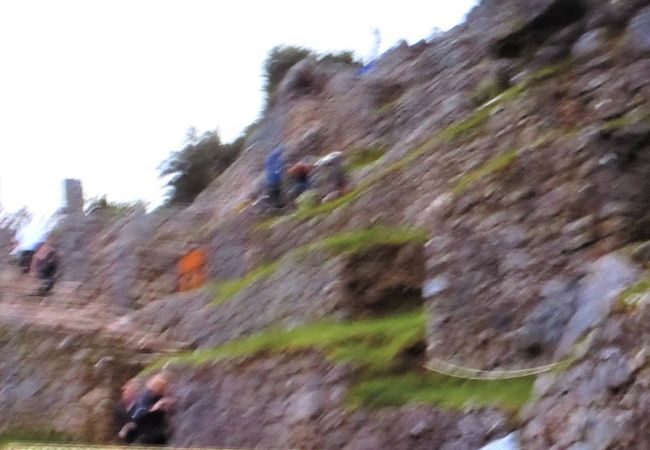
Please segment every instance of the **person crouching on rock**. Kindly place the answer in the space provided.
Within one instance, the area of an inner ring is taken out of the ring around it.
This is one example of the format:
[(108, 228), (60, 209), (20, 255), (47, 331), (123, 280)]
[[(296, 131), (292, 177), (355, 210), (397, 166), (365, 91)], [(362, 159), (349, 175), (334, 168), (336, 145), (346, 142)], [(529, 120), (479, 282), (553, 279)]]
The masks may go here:
[(142, 384), (136, 377), (126, 382), (121, 389), (121, 398), (116, 413), (116, 419), (117, 427), (121, 430), (119, 436), (121, 440), (127, 443), (131, 443), (135, 438), (135, 428), (124, 429), (123, 427), (131, 421), (139, 391), (142, 389)]
[(309, 159), (305, 158), (292, 166), (288, 171), (292, 184), (289, 195), (289, 198), (294, 200), (297, 198), (311, 187), (310, 178), (311, 172), (313, 168), (313, 164)]
[(59, 264), (57, 252), (50, 238), (47, 241), (42, 244), (34, 254), (32, 258), (30, 271), (43, 281), (41, 286), (38, 291), (39, 295), (47, 295), (51, 290), (54, 285), (56, 278)]
[(173, 406), (173, 400), (166, 396), (168, 381), (166, 376), (161, 373), (154, 376), (146, 382), (145, 388), (127, 410), (130, 417), (129, 421), (123, 426), (119, 433), (120, 440), (131, 443), (150, 445), (163, 445), (167, 443), (168, 437), (168, 431), (167, 414)]

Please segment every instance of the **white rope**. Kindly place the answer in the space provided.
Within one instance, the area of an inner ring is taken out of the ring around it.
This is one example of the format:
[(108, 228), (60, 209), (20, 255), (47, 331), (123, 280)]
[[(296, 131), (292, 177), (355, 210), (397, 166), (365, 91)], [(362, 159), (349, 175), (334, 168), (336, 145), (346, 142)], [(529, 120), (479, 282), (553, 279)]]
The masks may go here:
[(439, 359), (434, 359), (424, 366), (425, 369), (447, 376), (458, 378), (474, 380), (501, 380), (527, 377), (548, 372), (554, 369), (567, 361), (561, 361), (541, 366), (526, 369), (504, 370), (495, 370), (491, 371), (461, 367)]

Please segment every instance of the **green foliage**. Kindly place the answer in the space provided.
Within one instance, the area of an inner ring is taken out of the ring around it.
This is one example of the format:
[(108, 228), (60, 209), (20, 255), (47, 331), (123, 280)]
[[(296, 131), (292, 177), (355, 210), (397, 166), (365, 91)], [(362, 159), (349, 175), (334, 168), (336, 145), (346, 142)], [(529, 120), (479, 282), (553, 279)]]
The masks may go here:
[(212, 304), (216, 306), (230, 299), (254, 283), (258, 281), (269, 277), (275, 273), (280, 266), (279, 261), (261, 266), (241, 278), (235, 279), (216, 284), (216, 296)]
[(172, 176), (167, 183), (169, 189), (166, 200), (166, 204), (186, 204), (192, 202), (197, 195), (201, 192), (216, 178), (228, 168), (241, 153), (244, 141), (243, 136), (230, 144), (222, 143), (216, 131), (210, 131), (198, 138), (194, 129), (189, 129), (186, 145), (180, 151), (174, 152), (169, 157), (159, 168), (161, 177)]
[(427, 233), (423, 230), (415, 229), (384, 227), (386, 226), (376, 226), (367, 229), (345, 232), (330, 236), (308, 247), (318, 249), (323, 249), (334, 254), (354, 254), (363, 253), (375, 247), (386, 245), (402, 245), (410, 243), (419, 243), (423, 245), (427, 239)]
[(11, 443), (66, 443), (70, 443), (75, 440), (71, 435), (58, 431), (50, 429), (35, 429), (24, 427), (19, 428), (12, 428), (0, 433), (0, 446)]
[(366, 148), (357, 149), (351, 152), (346, 162), (346, 170), (351, 171), (359, 169), (373, 163), (382, 157), (386, 153), (386, 148), (380, 145), (377, 145)]
[(293, 46), (276, 46), (270, 52), (265, 61), (263, 70), (264, 74), (264, 90), (267, 95), (267, 102), (272, 97), (281, 81), (287, 73), (295, 64), (308, 57), (315, 57), (314, 52), (305, 48)]
[(528, 377), (505, 380), (468, 380), (439, 375), (434, 373), (411, 372), (402, 374), (377, 377), (362, 381), (351, 389), (349, 397), (353, 406), (379, 407), (390, 406), (398, 406), (406, 404), (434, 404), (444, 408), (461, 410), (468, 406), (483, 407), (495, 406), (503, 409), (515, 411), (525, 404), (531, 396), (534, 377)]
[(474, 92), (471, 96), (473, 102), (478, 105), (482, 104), (494, 98), (504, 91), (507, 87), (502, 84), (496, 77), (490, 77), (485, 79), (479, 84)]
[(645, 110), (641, 108), (637, 108), (618, 118), (605, 122), (602, 127), (602, 130), (608, 132), (612, 132), (629, 127), (637, 125), (645, 125), (645, 127), (650, 127), (650, 110)]
[(492, 158), (480, 167), (462, 176), (453, 188), (452, 191), (454, 195), (459, 195), (466, 191), (466, 189), (479, 180), (487, 176), (511, 166), (517, 159), (518, 151), (515, 149), (503, 153)]
[(337, 53), (327, 53), (319, 57), (319, 62), (326, 63), (335, 63), (356, 66), (361, 68), (362, 64), (354, 58), (353, 52), (349, 51), (342, 51)]
[(316, 349), (324, 351), (331, 360), (357, 363), (362, 366), (369, 366), (375, 368), (385, 368), (400, 351), (422, 339), (425, 332), (425, 316), (422, 311), (391, 316), (383, 318), (341, 322), (322, 321), (291, 329), (276, 329), (238, 340), (234, 340), (213, 349), (203, 349), (162, 358), (148, 368), (146, 372), (154, 372), (167, 364), (185, 366), (197, 366), (221, 360), (270, 353)]
[(646, 293), (650, 292), (650, 276), (639, 281), (622, 292), (618, 297), (618, 307), (624, 311), (634, 311), (636, 308), (639, 301)]
[(290, 46), (275, 46), (269, 53), (264, 63), (263, 69), (264, 85), (264, 91), (266, 95), (266, 106), (268, 107), (271, 103), (278, 86), (289, 70), (296, 64), (306, 58), (310, 57), (319, 62), (328, 63), (336, 63), (357, 66), (362, 65), (354, 59), (353, 53), (349, 51), (345, 51), (320, 55), (313, 51), (302, 47)]
[(422, 311), (398, 314), (382, 318), (339, 322), (322, 321), (287, 330), (283, 329), (270, 330), (250, 337), (232, 341), (213, 349), (199, 350), (161, 359), (146, 369), (147, 373), (155, 372), (167, 364), (185, 366), (199, 366), (229, 359), (266, 354), (286, 353), (315, 349), (321, 351), (329, 359), (335, 362), (350, 364), (358, 370), (359, 375), (351, 387), (347, 397), (352, 407), (370, 407), (393, 406), (416, 403), (434, 404), (448, 409), (460, 409), (468, 405), (483, 406), (493, 406), (514, 410), (520, 407), (530, 398), (534, 377), (492, 381), (461, 379), (423, 371), (418, 368), (404, 371), (399, 359), (404, 352), (424, 340), (426, 329), (426, 316)]

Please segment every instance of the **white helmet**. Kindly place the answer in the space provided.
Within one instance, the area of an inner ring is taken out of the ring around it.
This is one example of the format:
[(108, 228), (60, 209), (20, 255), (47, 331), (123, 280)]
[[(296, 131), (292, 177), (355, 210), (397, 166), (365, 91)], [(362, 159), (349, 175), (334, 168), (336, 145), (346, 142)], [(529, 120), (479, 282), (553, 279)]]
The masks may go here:
[(343, 153), (339, 151), (335, 151), (321, 158), (321, 159), (315, 164), (319, 166), (324, 165), (328, 165), (334, 162), (340, 161), (343, 157)]

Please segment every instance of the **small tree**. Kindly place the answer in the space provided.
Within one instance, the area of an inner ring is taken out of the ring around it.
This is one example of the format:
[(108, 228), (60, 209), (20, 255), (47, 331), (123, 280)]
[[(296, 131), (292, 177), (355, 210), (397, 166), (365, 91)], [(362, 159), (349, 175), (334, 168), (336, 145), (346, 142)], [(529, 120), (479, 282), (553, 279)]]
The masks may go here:
[(355, 59), (352, 51), (343, 51), (336, 53), (329, 53), (320, 55), (313, 51), (305, 48), (293, 46), (275, 46), (269, 53), (264, 63), (264, 91), (266, 95), (266, 109), (272, 104), (273, 98), (278, 86), (289, 70), (296, 64), (307, 57), (311, 57), (320, 62), (338, 63), (359, 66), (363, 65)]
[(363, 65), (354, 58), (353, 52), (349, 51), (343, 51), (336, 53), (327, 53), (321, 56), (319, 59), (320, 62), (327, 62), (344, 64), (357, 66), (359, 67)]
[(271, 50), (264, 63), (264, 90), (266, 94), (266, 102), (269, 104), (279, 84), (290, 69), (298, 62), (310, 56), (315, 56), (312, 51), (304, 48), (292, 46), (276, 46)]
[(166, 200), (166, 204), (186, 204), (192, 202), (198, 194), (204, 190), (210, 183), (228, 168), (241, 152), (244, 140), (242, 136), (232, 143), (226, 144), (222, 143), (216, 131), (207, 132), (199, 138), (189, 129), (185, 146), (179, 151), (173, 152), (167, 160), (163, 162), (159, 168), (161, 177), (172, 176), (167, 183), (169, 189)]

